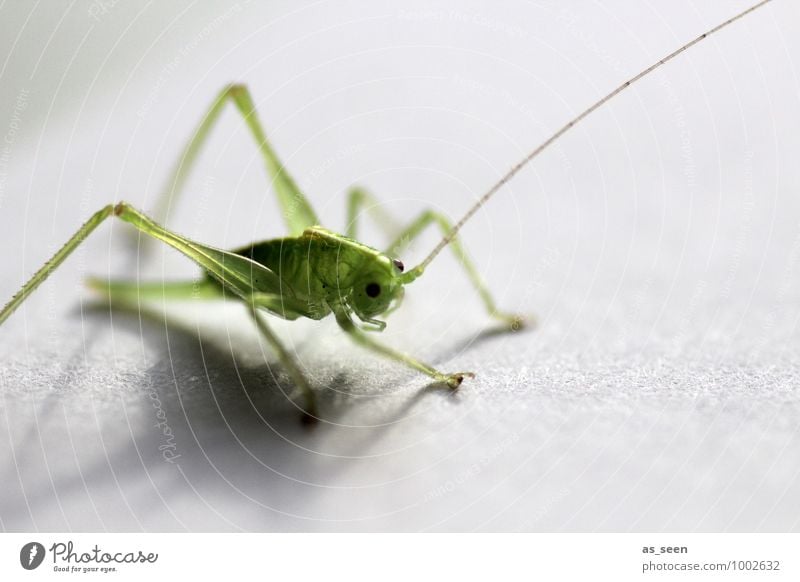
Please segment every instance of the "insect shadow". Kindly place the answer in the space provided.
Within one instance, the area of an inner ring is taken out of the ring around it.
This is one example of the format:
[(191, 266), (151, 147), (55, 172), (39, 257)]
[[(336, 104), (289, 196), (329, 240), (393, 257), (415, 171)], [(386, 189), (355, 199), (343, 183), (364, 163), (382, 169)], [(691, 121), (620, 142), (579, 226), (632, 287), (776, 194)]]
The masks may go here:
[[(110, 325), (140, 337), (155, 352), (169, 355), (154, 362), (145, 373), (155, 385), (178, 391), (175, 396), (159, 388), (159, 398), (179, 414), (186, 414), (199, 423), (222, 414), (235, 423), (237, 432), (264, 431), (265, 425), (292, 435), (298, 434), (297, 407), (292, 397), (295, 385), (277, 360), (243, 361), (235, 339), (227, 343), (221, 342), (216, 334), (199, 329), (181, 318), (146, 305), (136, 306), (99, 300), (85, 305), (82, 314), (99, 324)], [(345, 372), (336, 372), (326, 379), (324, 389), (317, 390), (322, 417), (320, 425), (335, 429), (346, 413), (372, 400), (360, 397), (352, 376)], [(414, 396), (397, 403), (395, 407), (381, 408), (381, 418), (372, 418), (371, 427), (390, 426), (400, 421), (427, 397), (436, 395), (457, 400), (457, 392), (439, 382), (431, 382), (417, 390)], [(466, 336), (438, 357), (445, 360), (506, 333), (506, 329), (499, 326)], [(301, 340), (295, 347), (297, 352), (303, 352), (308, 345), (307, 341)], [(404, 383), (401, 375), (398, 384)]]

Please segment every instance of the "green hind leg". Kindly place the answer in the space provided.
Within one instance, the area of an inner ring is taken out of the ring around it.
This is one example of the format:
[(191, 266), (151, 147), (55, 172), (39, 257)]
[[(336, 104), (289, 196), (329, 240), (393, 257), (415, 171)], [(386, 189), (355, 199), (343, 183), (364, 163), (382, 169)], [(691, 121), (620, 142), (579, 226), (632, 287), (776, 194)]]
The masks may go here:
[(284, 219), (291, 236), (299, 236), (304, 229), (320, 223), (310, 203), (302, 193), (280, 160), (269, 142), (257, 114), (253, 100), (247, 87), (243, 85), (229, 85), (220, 92), (193, 133), (178, 160), (171, 174), (164, 192), (155, 207), (154, 215), (159, 223), (165, 222), (194, 165), (201, 150), (227, 102), (232, 102), (242, 116), (259, 149), (276, 193)]
[(91, 277), (86, 280), (87, 287), (103, 295), (110, 301), (134, 304), (140, 301), (163, 300), (215, 299), (223, 297), (221, 287), (212, 281), (205, 279), (190, 281), (160, 282), (156, 281), (140, 283), (135, 281), (115, 280), (107, 280)]
[(0, 312), (0, 325), (4, 322), (21, 304), (83, 241), (91, 233), (107, 218), (114, 213), (114, 205), (107, 205), (90, 217), (68, 241), (62, 248), (58, 250), (52, 258), (47, 261), (11, 299)]
[[(125, 203), (120, 203), (115, 205), (107, 205), (95, 213), (31, 278), (0, 312), (0, 324), (6, 320), (33, 291), (101, 224), (109, 217), (114, 216), (132, 224), (143, 233), (159, 239), (182, 252), (212, 274), (225, 286), (238, 295), (251, 295), (255, 290), (247, 284), (246, 276), (256, 266), (256, 280), (258, 276), (258, 266), (253, 262), (228, 252), (215, 249), (186, 239), (161, 227)], [(266, 281), (271, 274), (277, 283), (277, 276), (266, 269), (262, 277)]]
[[(132, 225), (142, 233), (168, 244), (192, 260), (216, 280), (225, 291), (241, 298), (249, 298), (256, 294), (269, 294), (281, 288), (281, 280), (275, 273), (263, 266), (243, 256), (195, 242), (162, 227), (123, 201), (115, 205), (107, 205), (95, 213), (31, 278), (0, 312), (0, 324), (6, 320), (33, 291), (101, 224), (109, 217), (114, 216)], [(292, 297), (285, 297), (284, 302), (292, 312), (304, 314), (304, 304)], [(155, 286), (144, 289), (150, 293), (155, 292)], [(172, 291), (180, 292), (180, 285)]]
[[(86, 282), (90, 288), (102, 294), (112, 303), (117, 302), (128, 305), (137, 305), (140, 301), (157, 300), (179, 300), (218, 299), (224, 297), (221, 287), (212, 281), (205, 279), (191, 281), (138, 283), (133, 281), (105, 280), (90, 278)], [(260, 333), (274, 350), (279, 361), (283, 365), (306, 404), (303, 419), (307, 423), (317, 422), (318, 410), (316, 397), (308, 381), (298, 365), (265, 321), (258, 313), (257, 309), (267, 309), (273, 312), (281, 307), (284, 299), (277, 295), (255, 294), (248, 300), (248, 312), (253, 319)], [(294, 319), (301, 314), (289, 314), (289, 319)]]

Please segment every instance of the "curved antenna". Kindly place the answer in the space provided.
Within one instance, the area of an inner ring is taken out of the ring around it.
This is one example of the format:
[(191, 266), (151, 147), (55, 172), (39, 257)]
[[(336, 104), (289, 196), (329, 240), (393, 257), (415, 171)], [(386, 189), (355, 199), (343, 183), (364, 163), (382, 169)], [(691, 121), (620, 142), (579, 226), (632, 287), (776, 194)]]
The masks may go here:
[(687, 43), (623, 83), (611, 92), (593, 104), (566, 124), (519, 162), (504, 176), (484, 194), (478, 200), (454, 226), (450, 232), (442, 239), (424, 261), (414, 268), (414, 272), (421, 273), (440, 252), (453, 240), (464, 225), (489, 199), (509, 181), (525, 166), (551, 145), (576, 124), (634, 83), (674, 58), (694, 45), (768, 3), (773, 0), (763, 0), (758, 3), (739, 13)]

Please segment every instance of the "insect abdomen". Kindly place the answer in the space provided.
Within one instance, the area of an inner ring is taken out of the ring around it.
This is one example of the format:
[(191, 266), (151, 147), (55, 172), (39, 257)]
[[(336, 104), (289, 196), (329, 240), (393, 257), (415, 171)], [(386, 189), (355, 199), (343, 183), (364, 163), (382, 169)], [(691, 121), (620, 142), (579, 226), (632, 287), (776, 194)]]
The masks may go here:
[(262, 241), (232, 251), (238, 254), (244, 256), (268, 268), (278, 275), (284, 285), (276, 293), (291, 293), (294, 297), (308, 302), (315, 319), (321, 319), (330, 313), (328, 298), (340, 295), (336, 275), (337, 252), (314, 240), (302, 236), (297, 238), (287, 238)]

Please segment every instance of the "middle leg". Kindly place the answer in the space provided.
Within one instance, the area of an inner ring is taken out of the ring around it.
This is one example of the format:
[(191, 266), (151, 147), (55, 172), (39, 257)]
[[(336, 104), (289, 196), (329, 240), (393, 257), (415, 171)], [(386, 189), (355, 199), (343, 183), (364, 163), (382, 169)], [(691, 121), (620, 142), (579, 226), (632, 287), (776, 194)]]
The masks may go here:
[(366, 206), (366, 209), (372, 219), (391, 236), (396, 236), (400, 231), (400, 224), (388, 213), (382, 209), (378, 200), (368, 191), (360, 187), (353, 187), (348, 194), (347, 209), (347, 225), (345, 230), (345, 234), (348, 238), (356, 239), (358, 235), (358, 226), (360, 209)]
[[(494, 318), (510, 326), (511, 330), (516, 331), (525, 325), (525, 319), (521, 316), (500, 311), (483, 278), (464, 249), (458, 237), (454, 237), (450, 245), (457, 259), (465, 271), (469, 279), (479, 295), (489, 315)], [(414, 238), (418, 237), (429, 225), (434, 224), (438, 225), (443, 235), (448, 235), (452, 230), (452, 226), (448, 219), (438, 212), (426, 210), (404, 230), (398, 236), (389, 247), (391, 253), (396, 254), (406, 248)], [(409, 282), (422, 275), (422, 271), (418, 268), (408, 272), (406, 276)]]
[(178, 195), (182, 190), (189, 173), (194, 165), (201, 150), (227, 102), (231, 101), (242, 116), (259, 149), (278, 198), (284, 219), (291, 236), (298, 236), (306, 228), (320, 223), (310, 203), (300, 190), (272, 147), (258, 117), (252, 97), (246, 86), (233, 84), (224, 88), (216, 98), (189, 140), (177, 162), (167, 183), (167, 187), (157, 202), (154, 213), (156, 220), (164, 223)]

